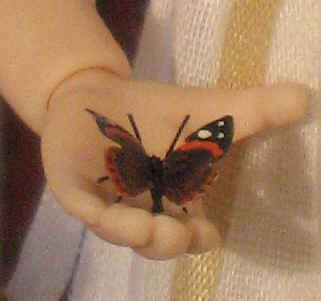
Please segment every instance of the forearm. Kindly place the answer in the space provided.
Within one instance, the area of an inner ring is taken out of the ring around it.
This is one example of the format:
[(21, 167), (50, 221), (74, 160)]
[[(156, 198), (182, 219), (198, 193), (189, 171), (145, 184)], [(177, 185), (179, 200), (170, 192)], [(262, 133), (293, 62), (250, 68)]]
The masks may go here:
[(92, 1), (86, 0), (36, 0), (32, 1), (14, 0), (6, 0), (1, 2), (0, 19), (0, 37), (1, 41), (0, 56), (0, 92), (13, 108), (34, 131), (41, 133), (48, 100), (60, 84), (69, 77), (80, 70), (96, 67), (104, 69), (108, 72), (115, 73), (127, 78), (130, 74), (130, 67), (124, 54), (98, 15)]

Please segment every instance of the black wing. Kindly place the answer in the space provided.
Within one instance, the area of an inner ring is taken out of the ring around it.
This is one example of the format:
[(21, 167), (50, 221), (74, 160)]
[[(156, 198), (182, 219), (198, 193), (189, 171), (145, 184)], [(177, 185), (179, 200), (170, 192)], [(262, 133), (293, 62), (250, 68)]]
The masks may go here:
[(151, 178), (149, 162), (148, 158), (140, 153), (126, 149), (122, 149), (118, 147), (111, 147), (106, 150), (105, 154), (106, 168), (109, 172), (110, 177), (118, 189), (120, 193), (130, 196), (135, 196), (150, 188), (151, 186)]
[(210, 184), (215, 173), (213, 169), (213, 156), (210, 151), (198, 148), (200, 149), (180, 150), (176, 150), (169, 155), (163, 163), (163, 180), (165, 188), (165, 196), (171, 201), (179, 205), (192, 200), (198, 193), (202, 192), (206, 189), (206, 185), (210, 185)]
[(233, 139), (233, 118), (230, 116), (226, 116), (200, 128), (185, 139), (186, 142), (176, 150), (168, 154), (163, 163), (164, 169), (163, 176), (163, 180), (165, 188), (165, 195), (169, 200), (178, 204), (182, 204), (195, 198), (197, 194), (207, 189), (216, 175), (214, 168), (214, 162), (221, 158), (227, 151)]
[(218, 159), (225, 155), (231, 145), (234, 133), (234, 127), (233, 116), (228, 115), (207, 124), (191, 134), (184, 140), (187, 142), (197, 141), (201, 142), (208, 141), (217, 144), (218, 146), (223, 152), (221, 155), (217, 154), (217, 159)]
[[(150, 179), (149, 158), (144, 149), (138, 137), (136, 138), (123, 128), (108, 118), (88, 109), (85, 110), (93, 115), (100, 130), (103, 135), (120, 145), (122, 147), (111, 147), (106, 150), (105, 155), (106, 167), (109, 173), (111, 179), (117, 187), (120, 193), (129, 195), (130, 196), (134, 196), (142, 192), (150, 187)], [(137, 137), (137, 128), (134, 128), (136, 135)]]

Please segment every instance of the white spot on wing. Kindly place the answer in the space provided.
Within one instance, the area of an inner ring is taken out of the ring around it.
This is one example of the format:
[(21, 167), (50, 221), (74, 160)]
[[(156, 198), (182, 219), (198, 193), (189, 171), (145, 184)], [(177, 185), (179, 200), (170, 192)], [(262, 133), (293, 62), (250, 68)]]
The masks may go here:
[(217, 136), (218, 139), (223, 139), (225, 136), (223, 132), (220, 132)]
[(222, 120), (218, 122), (218, 126), (221, 127), (225, 125), (225, 122)]
[(201, 139), (206, 139), (212, 136), (212, 133), (208, 130), (200, 130), (197, 135), (199, 135), (197, 136)]

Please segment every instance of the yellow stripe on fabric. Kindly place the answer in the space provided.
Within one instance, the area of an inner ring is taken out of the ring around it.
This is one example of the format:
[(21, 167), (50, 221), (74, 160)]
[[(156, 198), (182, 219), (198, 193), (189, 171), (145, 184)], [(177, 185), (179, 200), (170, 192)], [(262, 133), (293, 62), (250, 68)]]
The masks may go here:
[(211, 297), (217, 281), (218, 271), (219, 270), (220, 260), (217, 260), (220, 256), (221, 249), (216, 249), (204, 254), (194, 255), (187, 255), (177, 260), (176, 269), (173, 282), (171, 294), (171, 301), (189, 301), (210, 300), (210, 295)]
[[(227, 89), (241, 89), (262, 84), (264, 83), (267, 59), (279, 6), (282, 4), (282, 0), (239, 0), (234, 3), (230, 15), (230, 20), (227, 26), (220, 62), (220, 75), (215, 86)], [(221, 268), (221, 255), (223, 250), (216, 249), (206, 253), (198, 255), (185, 255), (178, 259), (172, 283), (171, 301), (207, 301), (212, 300), (216, 286), (218, 281)], [(222, 192), (221, 199), (213, 191), (213, 195), (209, 194), (208, 198), (212, 200), (205, 203), (209, 210), (218, 212), (223, 215), (216, 218), (215, 221), (222, 233), (226, 233), (232, 209), (232, 198), (224, 198), (226, 192)], [(227, 184), (222, 188), (227, 191), (232, 189)], [(239, 160), (242, 156), (236, 155), (234, 159)], [(232, 162), (237, 166), (240, 162)]]
[(231, 13), (231, 21), (227, 29), (225, 41), (224, 40), (222, 55), (220, 63), (220, 76), (217, 85), (222, 88), (229, 88), (240, 89), (265, 83), (264, 82), (266, 66), (269, 48), (271, 44), (271, 38), (273, 34), (276, 19), (279, 6), (283, 2), (280, 0), (241, 0), (236, 1)]

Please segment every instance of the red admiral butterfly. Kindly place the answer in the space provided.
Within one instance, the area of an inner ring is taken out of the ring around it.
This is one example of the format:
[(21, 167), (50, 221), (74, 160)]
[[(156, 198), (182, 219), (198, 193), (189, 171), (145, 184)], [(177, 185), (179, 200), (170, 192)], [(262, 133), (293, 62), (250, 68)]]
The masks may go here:
[[(153, 200), (152, 212), (157, 213), (163, 212), (162, 197), (165, 196), (171, 201), (179, 205), (183, 204), (194, 199), (197, 194), (204, 191), (210, 184), (216, 174), (213, 167), (213, 163), (222, 157), (227, 151), (232, 141), (233, 135), (233, 120), (232, 116), (226, 116), (220, 119), (214, 121), (202, 127), (187, 137), (184, 144), (174, 150), (175, 145), (180, 135), (190, 116), (188, 114), (181, 124), (176, 135), (163, 160), (155, 156), (149, 156), (143, 147), (140, 135), (132, 115), (128, 114), (129, 120), (133, 128), (136, 138), (123, 128), (111, 120), (87, 108), (86, 111), (93, 115), (100, 130), (103, 135), (120, 145), (122, 147), (114, 146), (110, 147), (106, 150), (105, 155), (106, 167), (112, 181), (117, 187), (121, 195), (125, 195), (133, 197), (149, 189)], [(110, 177), (103, 177), (97, 180), (100, 183)]]

